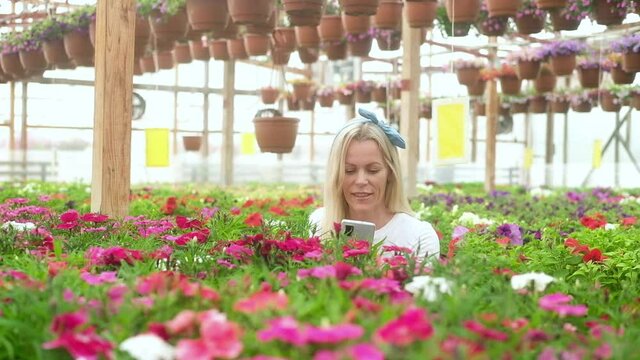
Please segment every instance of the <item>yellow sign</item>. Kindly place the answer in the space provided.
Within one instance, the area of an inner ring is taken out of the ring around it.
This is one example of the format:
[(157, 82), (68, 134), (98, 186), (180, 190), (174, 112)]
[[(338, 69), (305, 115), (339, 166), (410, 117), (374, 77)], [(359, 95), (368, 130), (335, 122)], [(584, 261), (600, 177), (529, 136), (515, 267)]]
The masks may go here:
[(467, 155), (466, 136), (466, 125), (468, 106), (465, 100), (454, 99), (443, 103), (435, 103), (436, 111), (436, 115), (437, 147), (436, 152), (437, 162), (447, 164), (467, 162)]
[(594, 141), (593, 156), (592, 166), (595, 170), (601, 167), (602, 157), (602, 140), (598, 139)]
[(244, 155), (251, 155), (256, 154), (256, 140), (255, 133), (243, 133), (241, 139), (241, 154)]
[(146, 167), (169, 167), (169, 129), (155, 128), (150, 128), (145, 130), (146, 144)]
[(533, 149), (528, 147), (529, 148), (525, 148), (524, 157), (524, 168), (527, 170), (531, 169), (531, 168), (533, 161)]

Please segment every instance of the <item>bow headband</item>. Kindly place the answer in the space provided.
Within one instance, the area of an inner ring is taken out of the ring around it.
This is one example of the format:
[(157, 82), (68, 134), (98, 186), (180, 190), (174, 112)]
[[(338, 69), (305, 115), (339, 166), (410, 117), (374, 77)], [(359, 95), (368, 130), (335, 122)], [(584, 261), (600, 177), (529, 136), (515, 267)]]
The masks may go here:
[(405, 141), (396, 129), (387, 124), (383, 120), (378, 120), (375, 114), (367, 110), (360, 108), (358, 111), (359, 115), (363, 117), (362, 122), (369, 122), (374, 124), (378, 126), (385, 134), (392, 144), (399, 148), (405, 149), (406, 145)]

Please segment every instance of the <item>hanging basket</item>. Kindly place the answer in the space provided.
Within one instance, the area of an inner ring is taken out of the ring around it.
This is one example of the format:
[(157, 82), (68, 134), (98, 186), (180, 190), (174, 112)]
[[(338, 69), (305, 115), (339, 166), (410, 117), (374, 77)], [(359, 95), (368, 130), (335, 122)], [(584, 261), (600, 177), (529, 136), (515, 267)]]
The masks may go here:
[(260, 89), (261, 98), (263, 103), (266, 104), (273, 104), (278, 100), (280, 92), (279, 89), (269, 87), (265, 87)]
[(290, 153), (295, 145), (297, 135), (299, 119), (295, 118), (287, 117), (282, 116), (277, 110), (269, 109), (265, 109), (257, 112), (253, 121), (255, 129), (256, 139), (262, 152), (281, 153)]
[(347, 55), (347, 46), (346, 42), (338, 42), (325, 44), (325, 51), (328, 59), (332, 61), (341, 60), (346, 59)]
[(39, 49), (29, 51), (21, 50), (20, 49), (19, 56), (22, 65), (27, 73), (34, 72), (39, 72), (44, 71), (47, 67), (47, 63), (44, 57), (44, 54), (41, 48)]
[(209, 50), (210, 54), (215, 60), (226, 61), (230, 60), (229, 52), (228, 51), (227, 40), (214, 40), (209, 42)]
[(390, 36), (383, 33), (378, 33), (376, 36), (376, 40), (378, 44), (378, 48), (382, 51), (395, 51), (400, 49), (401, 45), (401, 33), (392, 33)]
[(345, 33), (342, 21), (342, 17), (338, 15), (324, 15), (321, 19), (318, 29), (319, 35), (322, 42), (327, 42), (331, 43), (340, 41), (344, 38)]
[(508, 18), (492, 18), (492, 19), (484, 21), (476, 25), (476, 26), (481, 34), (487, 36), (503, 36), (507, 29), (507, 24)]
[(370, 103), (372, 100), (372, 90), (356, 89), (355, 94), (355, 99), (356, 103)]
[(189, 23), (194, 30), (203, 31), (219, 31), (225, 28), (230, 18), (227, 4), (227, 0), (186, 0), (186, 9)]
[(248, 55), (245, 48), (243, 38), (237, 39), (231, 39), (226, 41), (228, 54), (230, 59), (239, 60), (248, 59)]
[(188, 136), (183, 136), (183, 143), (185, 151), (193, 152), (197, 152), (201, 150), (200, 149), (202, 145), (202, 136), (200, 135), (190, 135)]
[(299, 111), (300, 109), (300, 101), (297, 100), (292, 94), (288, 94), (286, 97), (287, 107), (289, 111)]
[(306, 111), (314, 111), (316, 102), (316, 98), (317, 97), (313, 96), (311, 97), (303, 100), (299, 100), (299, 105), (301, 110)]
[(309, 98), (312, 94), (312, 90), (313, 84), (309, 82), (296, 82), (298, 83), (293, 83), (293, 92), (295, 99), (300, 100), (304, 100)]
[(149, 45), (151, 37), (151, 31), (150, 27), (149, 22), (146, 18), (139, 16), (136, 17), (135, 30), (134, 55), (135, 58), (139, 58), (143, 56)]
[(486, 4), (488, 12), (490, 17), (515, 17), (516, 13), (518, 9), (521, 4), (521, 0), (486, 0)]
[(518, 77), (521, 79), (525, 79), (532, 80), (537, 78), (539, 74), (541, 66), (541, 61), (518, 61), (517, 67)]
[(608, 112), (619, 112), (622, 106), (621, 102), (614, 94), (609, 91), (601, 91), (600, 98), (600, 105), (603, 111)]
[(453, 30), (451, 27), (447, 26), (445, 29), (445, 33), (450, 37), (462, 37), (467, 36), (469, 32), (471, 27), (471, 23), (457, 23), (452, 25), (454, 25), (454, 26)]
[(571, 109), (576, 112), (579, 113), (587, 113), (591, 112), (592, 108), (592, 106), (591, 102), (587, 101), (581, 101), (577, 102), (572, 102), (571, 105)]
[(11, 75), (14, 79), (19, 79), (24, 77), (26, 73), (24, 68), (20, 60), (19, 53), (15, 52), (16, 53), (6, 53), (1, 55), (0, 60), (3, 71), (7, 74)]
[(567, 6), (567, 0), (537, 0), (537, 7), (542, 10), (554, 10), (564, 8)]
[(177, 64), (184, 64), (191, 63), (193, 59), (192, 58), (189, 45), (188, 43), (177, 43), (172, 51), (174, 59)]
[(367, 33), (371, 27), (371, 17), (367, 16), (354, 16), (343, 14), (342, 16), (343, 26), (346, 33), (351, 34), (358, 34)]
[(349, 52), (351, 56), (362, 57), (368, 57), (372, 47), (373, 38), (369, 36), (354, 41), (350, 41), (347, 43)]
[(565, 114), (569, 111), (570, 104), (568, 100), (553, 100), (549, 103), (551, 103), (551, 108), (552, 112)]
[(550, 58), (551, 69), (556, 76), (564, 76), (571, 75), (576, 66), (576, 57), (574, 53), (569, 55), (554, 56)]
[(73, 31), (69, 32), (64, 35), (64, 46), (68, 57), (78, 66), (93, 66), (94, 62), (94, 49), (90, 41), (88, 31), (81, 31)]
[(529, 108), (529, 102), (528, 100), (524, 102), (515, 102), (511, 103), (511, 113), (514, 114), (523, 113), (527, 113)]
[(613, 5), (609, 4), (606, 0), (593, 0), (593, 6), (592, 4), (593, 12), (592, 17), (598, 24), (603, 25), (609, 26), (614, 25), (620, 25), (623, 21), (626, 16), (626, 12), (622, 12)]
[(283, 0), (282, 4), (292, 26), (316, 26), (319, 24), (322, 13), (324, 3), (323, 0)]
[(405, 2), (404, 18), (408, 21), (410, 27), (415, 28), (431, 28), (436, 17), (438, 2), (431, 0), (425, 1), (409, 1)]
[(317, 62), (319, 58), (319, 49), (315, 48), (311, 48), (306, 47), (302, 48), (298, 48), (298, 54), (300, 59), (303, 64), (311, 64)]
[(354, 103), (354, 93), (346, 94), (340, 91), (337, 92), (337, 96), (338, 102), (342, 105), (353, 105)]
[(273, 65), (278, 65), (282, 66), (287, 65), (290, 59), (290, 57), (291, 53), (286, 51), (282, 49), (275, 48), (271, 48), (271, 56)]
[(289, 52), (295, 51), (296, 47), (296, 37), (294, 28), (276, 28), (273, 34), (273, 42), (275, 47), (283, 50)]
[(553, 91), (555, 87), (557, 81), (557, 77), (549, 70), (542, 70), (537, 79), (534, 80), (534, 85), (536, 92), (540, 94)]
[(402, 23), (402, 16), (403, 2), (400, 0), (383, 0), (379, 5), (376, 13), (373, 19), (374, 26), (379, 29), (389, 29), (394, 30), (400, 28)]
[(454, 24), (470, 23), (474, 23), (480, 10), (480, 0), (446, 0), (445, 2), (446, 12), (449, 19)]
[(535, 34), (541, 32), (544, 26), (544, 22), (545, 18), (543, 17), (537, 16), (533, 14), (524, 15), (515, 19), (517, 29), (518, 33), (527, 35), (530, 34)]
[(558, 11), (552, 11), (550, 13), (552, 25), (554, 31), (572, 31), (577, 29), (580, 24), (580, 20), (568, 19), (565, 17), (564, 12)]
[(236, 25), (263, 24), (267, 22), (273, 11), (275, 2), (272, 0), (227, 0), (229, 14), (233, 21)]
[(64, 43), (62, 38), (48, 41), (43, 41), (43, 51), (45, 59), (49, 65), (56, 66), (63, 64), (70, 63), (70, 59), (68, 57), (64, 48)]
[(297, 47), (302, 48), (318, 48), (320, 45), (320, 38), (317, 26), (295, 26), (295, 38)]
[(156, 64), (154, 60), (154, 58), (152, 54), (147, 54), (140, 58), (139, 62), (140, 64), (141, 69), (143, 73), (153, 73), (157, 72)]
[(375, 15), (378, 5), (378, 0), (339, 0), (340, 5), (344, 12), (346, 14), (355, 16), (362, 15), (368, 16)]
[(325, 93), (327, 94), (318, 95), (318, 101), (321, 107), (329, 108), (333, 107), (333, 104), (335, 100), (335, 96), (334, 93)]
[(372, 100), (379, 103), (386, 103), (387, 101), (387, 91), (386, 87), (380, 86), (376, 86), (372, 91)]
[(596, 67), (594, 68), (578, 68), (578, 77), (582, 88), (598, 88), (600, 83), (600, 78), (601, 74), (600, 67)]
[(470, 67), (460, 68), (456, 70), (457, 79), (460, 84), (465, 85), (471, 85), (476, 83), (480, 77), (480, 68)]
[(246, 51), (249, 56), (254, 56), (267, 55), (269, 51), (270, 47), (270, 38), (268, 35), (252, 34), (244, 34), (244, 44)]
[(547, 112), (548, 100), (544, 97), (546, 96), (534, 96), (530, 98), (529, 103), (529, 111), (532, 113), (538, 113), (538, 114)]
[(501, 89), (503, 94), (510, 95), (516, 95), (520, 94), (522, 80), (515, 76), (503, 76), (498, 79), (500, 79)]
[(183, 9), (182, 11), (178, 11), (174, 16), (164, 16), (158, 11), (153, 11), (149, 17), (149, 22), (152, 33), (154, 34), (156, 39), (165, 41), (171, 43), (171, 47), (173, 47), (173, 43), (186, 35), (189, 25), (186, 11)]
[(612, 80), (616, 84), (622, 85), (627, 84), (632, 84), (634, 81), (636, 73), (632, 72), (627, 72), (623, 70), (620, 66), (617, 66), (612, 68), (610, 72)]
[(630, 52), (622, 54), (622, 69), (627, 72), (640, 72), (640, 53), (634, 52)]
[(156, 69), (161, 70), (168, 70), (174, 68), (175, 64), (172, 52), (170, 51), (154, 51), (153, 54)]
[(480, 79), (475, 83), (471, 85), (467, 85), (468, 94), (471, 96), (483, 96), (485, 92), (486, 86), (486, 82), (487, 81)]

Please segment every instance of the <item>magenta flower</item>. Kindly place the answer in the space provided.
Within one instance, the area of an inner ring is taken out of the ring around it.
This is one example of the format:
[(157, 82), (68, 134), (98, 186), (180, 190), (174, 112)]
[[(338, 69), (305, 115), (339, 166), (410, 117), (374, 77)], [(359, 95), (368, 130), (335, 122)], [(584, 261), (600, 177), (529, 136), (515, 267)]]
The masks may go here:
[(82, 310), (76, 312), (62, 314), (55, 317), (51, 327), (51, 331), (57, 334), (58, 338), (43, 344), (43, 349), (65, 348), (73, 358), (92, 359), (98, 359), (100, 354), (104, 354), (107, 358), (111, 358), (111, 354), (112, 344), (106, 340), (96, 335), (93, 327), (89, 327), (81, 330), (80, 328), (87, 323), (88, 319), (87, 313)]
[(472, 320), (468, 320), (464, 322), (464, 327), (468, 330), (477, 334), (483, 338), (487, 340), (502, 341), (507, 341), (509, 336), (505, 333), (494, 329), (487, 328), (482, 324), (476, 321)]
[(105, 222), (110, 218), (106, 215), (94, 213), (88, 213), (81, 216), (81, 219), (86, 222), (101, 223)]
[(358, 344), (350, 347), (347, 351), (351, 356), (354, 360), (384, 360), (384, 353), (375, 346), (371, 344), (367, 343)]
[(429, 338), (433, 335), (434, 331), (433, 327), (427, 318), (426, 313), (424, 309), (413, 308), (408, 310), (398, 318), (387, 323), (377, 331), (376, 336), (383, 342), (398, 346), (405, 346), (419, 340), (425, 340)]
[(328, 278), (336, 278), (336, 268), (332, 265), (327, 265), (325, 266), (321, 266), (313, 268), (305, 269), (300, 269), (297, 274), (298, 278), (302, 279), (308, 277), (312, 277), (321, 279)]
[(572, 296), (561, 293), (555, 293), (544, 296), (539, 299), (539, 306), (543, 309), (549, 311), (555, 312), (562, 317), (567, 316), (582, 316), (586, 315), (587, 311), (587, 306), (582, 304), (578, 305), (569, 305), (568, 303), (572, 300)]
[(110, 271), (112, 272), (103, 272), (97, 275), (92, 274), (87, 272), (83, 272), (79, 277), (86, 282), (91, 285), (99, 285), (103, 283), (111, 283), (117, 281), (116, 272)]
[(293, 318), (288, 316), (288, 317), (277, 318), (268, 322), (268, 328), (261, 330), (256, 334), (258, 339), (263, 342), (267, 342), (275, 339), (287, 343), (297, 346), (302, 346), (306, 344), (306, 337), (303, 331), (299, 330), (297, 321)]
[(364, 330), (360, 325), (346, 323), (344, 324), (339, 324), (331, 326), (323, 326), (319, 327), (309, 326), (305, 329), (306, 336), (309, 343), (324, 344), (336, 344), (345, 341), (358, 339), (364, 334)]
[(238, 300), (234, 306), (234, 310), (249, 314), (271, 309), (276, 310), (285, 310), (288, 305), (288, 298), (284, 291), (272, 292), (270, 286), (264, 288), (247, 298)]

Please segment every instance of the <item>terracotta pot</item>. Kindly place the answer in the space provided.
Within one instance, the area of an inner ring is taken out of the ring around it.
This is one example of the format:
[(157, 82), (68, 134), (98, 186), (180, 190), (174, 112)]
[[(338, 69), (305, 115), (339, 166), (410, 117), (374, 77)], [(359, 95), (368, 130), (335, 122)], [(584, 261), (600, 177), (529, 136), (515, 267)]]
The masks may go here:
[[(210, 38), (217, 39), (234, 39), (238, 37), (238, 27), (232, 22), (230, 20), (224, 30), (220, 31), (212, 31)], [(246, 28), (247, 33), (261, 33), (256, 31), (252, 31), (252, 27), (248, 25), (244, 28)], [(274, 29), (272, 28), (265, 33), (269, 33)]]
[(271, 57), (273, 65), (279, 65), (283, 66), (288, 64), (290, 57), (291, 53), (282, 49), (275, 48), (271, 48)]
[(148, 19), (144, 17), (138, 16), (136, 17), (135, 30), (134, 55), (135, 59), (143, 56), (148, 46), (151, 38), (151, 31)]
[(598, 24), (607, 26), (614, 25), (621, 25), (627, 14), (618, 10), (613, 6), (607, 3), (607, 0), (593, 0), (593, 10), (592, 17)]
[(602, 91), (600, 95), (600, 105), (603, 111), (608, 112), (619, 112), (622, 106), (621, 101), (617, 99), (615, 95), (608, 91)]
[(631, 95), (631, 106), (633, 106), (635, 110), (640, 110), (640, 93), (636, 92), (632, 92)]
[(576, 112), (581, 113), (587, 113), (591, 112), (592, 108), (592, 104), (588, 101), (582, 101), (580, 102), (572, 102), (571, 105), (571, 109)]
[(551, 110), (555, 113), (562, 113), (564, 114), (568, 112), (570, 105), (569, 101), (567, 100), (553, 100), (549, 103), (551, 103)]
[(378, 6), (375, 16), (373, 18), (373, 23), (376, 28), (381, 29), (390, 29), (394, 30), (400, 28), (402, 24), (402, 16), (403, 2), (400, 0), (382, 0)]
[(211, 56), (216, 60), (226, 61), (230, 60), (229, 52), (228, 51), (227, 40), (214, 40), (209, 42), (209, 52)]
[(557, 77), (549, 70), (541, 70), (541, 71), (538, 77), (534, 82), (534, 87), (537, 93), (542, 94), (540, 93), (552, 92), (554, 89), (557, 81)]
[(20, 60), (19, 53), (10, 53), (2, 54), (0, 58), (1, 65), (4, 73), (11, 75), (13, 78), (18, 79), (24, 77), (26, 74), (25, 70)]
[(573, 53), (572, 55), (566, 55), (551, 57), (550, 60), (551, 67), (554, 74), (558, 76), (562, 76), (571, 75), (576, 66), (576, 57)]
[(521, 0), (486, 0), (486, 4), (488, 12), (490, 17), (515, 17), (517, 11), (521, 4)]
[(288, 111), (299, 111), (300, 109), (300, 102), (291, 94), (290, 94), (286, 96), (286, 100), (287, 106)]
[(312, 91), (312, 85), (313, 84), (304, 82), (302, 83), (293, 83), (293, 94), (295, 98), (295, 99), (300, 100), (308, 99), (312, 94), (311, 89)]
[(390, 90), (392, 98), (396, 100), (401, 100), (402, 90), (401, 88), (396, 86), (392, 86)]
[(367, 33), (371, 27), (371, 16), (352, 16), (344, 14), (342, 16), (343, 26), (346, 33), (355, 34)]
[(253, 121), (255, 129), (256, 139), (262, 152), (281, 153), (290, 153), (295, 145), (297, 135), (299, 119), (290, 117), (276, 116), (271, 117), (256, 117)]
[(334, 93), (326, 93), (328, 94), (318, 95), (318, 101), (321, 107), (330, 108), (332, 107), (335, 99), (335, 97)]
[(286, 51), (291, 52), (295, 51), (296, 47), (296, 37), (294, 28), (277, 28), (273, 33), (273, 42), (275, 47), (282, 49)]
[(272, 0), (227, 0), (229, 14), (236, 25), (259, 24), (267, 22), (273, 11), (275, 2)]
[(486, 104), (478, 101), (474, 103), (474, 112), (476, 116), (485, 116), (486, 114)]
[(372, 92), (373, 91), (369, 90), (356, 89), (355, 94), (355, 99), (356, 103), (370, 103), (372, 100)]
[(70, 59), (68, 57), (64, 48), (64, 43), (62, 38), (43, 42), (43, 51), (45, 59), (49, 65), (56, 65), (64, 63), (69, 63)]
[[(151, 48), (155, 50), (164, 51), (169, 51), (173, 49), (175, 45), (176, 41), (172, 40), (163, 39), (159, 39), (155, 38), (155, 35), (152, 35), (151, 44), (152, 44)], [(145, 52), (147, 51), (146, 49)]]
[(193, 135), (189, 136), (183, 136), (183, 143), (185, 151), (197, 152), (201, 150), (200, 149), (202, 145), (202, 136), (200, 135)]
[(339, 0), (340, 5), (342, 8), (345, 14), (355, 16), (364, 15), (368, 16), (376, 14), (376, 12), (378, 5), (378, 0)]
[(446, 0), (445, 2), (446, 12), (448, 17), (451, 22), (456, 24), (461, 23), (474, 23), (480, 9), (480, 0)]
[(314, 48), (318, 48), (320, 45), (320, 38), (317, 26), (295, 26), (295, 36), (297, 47), (302, 48), (307, 47)]
[(346, 59), (347, 55), (347, 46), (346, 42), (337, 42), (335, 43), (325, 44), (325, 51), (328, 59), (333, 61)]
[(564, 8), (567, 6), (567, 0), (537, 0), (537, 6), (539, 9), (546, 10), (552, 10)]
[(230, 20), (227, 3), (227, 0), (186, 0), (186, 9), (189, 23), (194, 30), (209, 31), (219, 31), (224, 29)]
[(533, 113), (546, 113), (547, 111), (548, 102), (546, 98), (543, 96), (534, 96), (530, 98), (529, 103), (529, 111)]
[(434, 19), (435, 21), (438, 2), (429, 0), (430, 1), (407, 1), (405, 4), (405, 18), (408, 22), (410, 27), (415, 28), (429, 28), (433, 26)]
[(64, 34), (64, 46), (68, 57), (78, 66), (93, 66), (94, 56), (94, 49), (90, 41), (88, 31), (72, 31)]
[(468, 94), (471, 96), (483, 96), (485, 92), (486, 86), (486, 81), (480, 79), (475, 83), (471, 85), (467, 85)]
[(155, 11), (149, 16), (149, 23), (152, 32), (158, 40), (163, 40), (172, 44), (176, 41), (181, 39), (186, 35), (189, 25), (186, 11), (178, 11), (174, 16), (163, 17), (159, 12)]
[(487, 21), (482, 22), (476, 26), (481, 34), (487, 36), (502, 36), (506, 33), (507, 25), (508, 18), (493, 18), (490, 23), (487, 19)]
[(344, 94), (344, 93), (340, 91), (336, 92), (338, 101), (341, 105), (353, 105), (354, 103), (354, 93), (348, 94)]
[(450, 37), (460, 37), (467, 36), (471, 27), (471, 23), (456, 23), (455, 25), (454, 23), (454, 28), (448, 27), (445, 28), (445, 33)]
[(279, 89), (273, 88), (267, 87), (269, 88), (261, 88), (260, 91), (262, 102), (265, 104), (274, 104), (277, 100), (279, 97), (280, 92)]
[(157, 70), (153, 55), (149, 54), (141, 57), (139, 61), (141, 69), (143, 73), (153, 73), (157, 72)]
[(318, 27), (318, 32), (322, 42), (334, 42), (341, 41), (344, 37), (345, 33), (342, 21), (342, 17), (338, 15), (329, 15), (331, 16), (324, 15), (321, 19), (320, 23)]
[(577, 29), (580, 25), (580, 21), (571, 19), (571, 21), (565, 17), (563, 12), (557, 11), (551, 11), (550, 14), (553, 27), (554, 31), (572, 31)]
[(511, 103), (511, 112), (512, 114), (523, 113), (527, 113), (528, 111), (529, 105), (529, 101), (527, 100), (526, 102), (520, 103), (515, 103), (517, 102)]
[(600, 83), (600, 74), (601, 76), (600, 66), (595, 68), (578, 68), (578, 77), (582, 88), (598, 88)]
[(171, 51), (153, 51), (153, 55), (157, 70), (168, 70), (174, 68), (175, 62)]
[(26, 72), (35, 72), (44, 71), (47, 67), (47, 63), (44, 57), (44, 54), (41, 48), (36, 50), (28, 51), (20, 50), (19, 55), (20, 61)]
[(211, 57), (208, 47), (203, 42), (201, 38), (197, 40), (189, 40), (189, 46), (191, 55), (194, 60), (209, 61)]
[(316, 98), (317, 97), (313, 96), (307, 99), (301, 100), (299, 102), (300, 109), (304, 111), (314, 111), (316, 102)]
[[(378, 46), (381, 51), (395, 51), (400, 49), (401, 45), (401, 39), (402, 41), (401, 33), (394, 32), (389, 36), (383, 33), (376, 34), (376, 39)], [(390, 31), (392, 30), (387, 30)]]
[[(249, 24), (245, 25), (246, 33), (258, 34), (265, 35), (271, 35), (274, 30), (275, 30), (276, 26), (276, 13), (274, 9), (271, 14), (265, 22), (258, 23), (254, 24)], [(233, 36), (233, 37), (237, 37), (237, 34)]]
[(323, 0), (283, 0), (283, 7), (289, 18), (289, 20), (292, 26), (316, 26), (319, 24), (322, 13), (324, 3)]
[(246, 51), (249, 56), (254, 56), (267, 55), (269, 51), (271, 38), (267, 35), (253, 34), (244, 34), (244, 44)]
[(632, 52), (627, 52), (629, 53), (624, 53), (622, 56), (622, 69), (627, 72), (639, 72), (640, 70), (640, 53)]
[(420, 117), (428, 120), (432, 118), (432, 107), (431, 105), (427, 106), (423, 105), (420, 112)]
[(348, 49), (351, 56), (363, 57), (367, 57), (371, 50), (373, 38), (368, 36), (367, 37), (355, 41), (351, 41), (347, 43)]
[(522, 80), (516, 76), (504, 76), (499, 78), (501, 86), (501, 90), (503, 94), (510, 95), (519, 95), (521, 88)]
[(537, 78), (540, 71), (541, 65), (541, 61), (518, 61), (517, 72), (520, 79), (527, 79), (532, 80)]
[(191, 63), (193, 59), (192, 58), (190, 48), (188, 43), (177, 43), (172, 51), (174, 60), (177, 64), (184, 64)]
[(634, 81), (636, 73), (632, 72), (628, 72), (624, 71), (621, 67), (618, 66), (611, 69), (610, 73), (612, 79), (615, 84), (632, 84)]
[(460, 84), (465, 85), (471, 85), (476, 83), (480, 77), (480, 68), (468, 67), (470, 68), (460, 68), (456, 70), (457, 79)]
[(227, 40), (227, 49), (230, 59), (248, 59), (248, 55), (245, 48), (243, 38), (233, 39)]
[(387, 99), (387, 91), (386, 87), (375, 87), (372, 91), (372, 100), (379, 103), (386, 103)]
[(319, 58), (319, 49), (315, 48), (310, 48), (304, 47), (306, 48), (299, 48), (298, 50), (298, 54), (302, 63), (305, 64), (311, 64), (317, 62)]
[(543, 30), (545, 17), (540, 17), (532, 14), (530, 15), (525, 15), (521, 17), (515, 19), (517, 29), (519, 34), (533, 34), (538, 33)]

